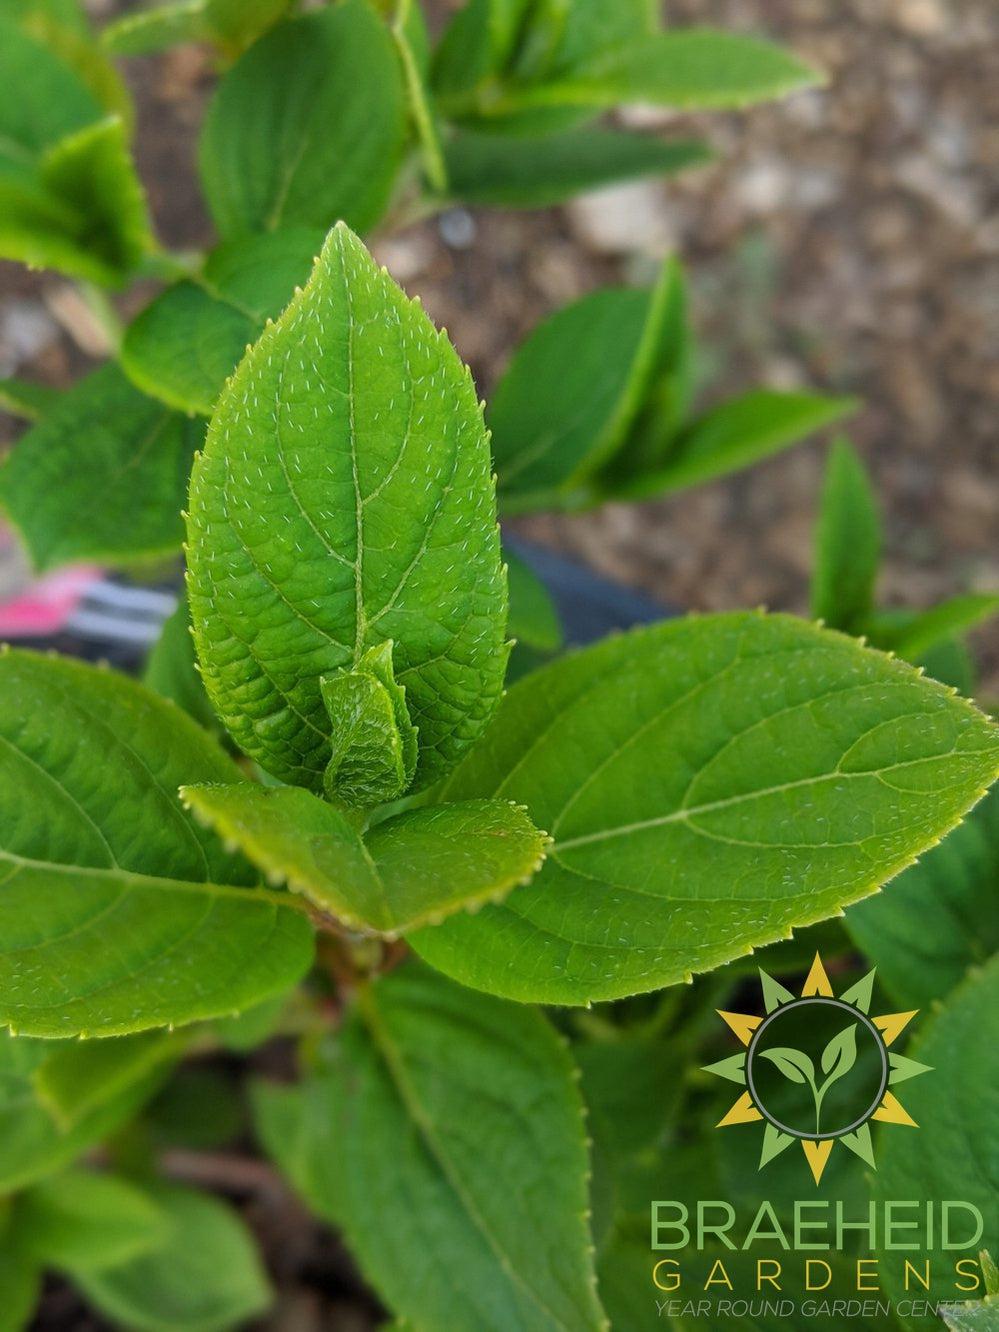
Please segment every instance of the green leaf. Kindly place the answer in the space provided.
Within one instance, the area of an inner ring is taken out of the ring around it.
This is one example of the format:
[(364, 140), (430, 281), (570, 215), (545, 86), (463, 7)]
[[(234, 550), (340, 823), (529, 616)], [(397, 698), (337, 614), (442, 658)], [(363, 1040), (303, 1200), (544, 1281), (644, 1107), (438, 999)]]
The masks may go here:
[(355, 929), (395, 937), (409, 929), (497, 897), (530, 877), (543, 860), (546, 839), (517, 807), (502, 801), (476, 801), (412, 809), (376, 824), (362, 836), (337, 809), (300, 788), (264, 788), (246, 785), (183, 787), (183, 798), (224, 837), (233, 840), (266, 874), (308, 897), (317, 907)]
[(16, 1200), (14, 1222), (22, 1249), (40, 1265), (72, 1273), (98, 1271), (130, 1260), (164, 1243), (168, 1229), (161, 1211), (147, 1195), (133, 1185), (115, 1176), (73, 1169), (37, 1184)]
[(37, 1092), (36, 1079), (48, 1060), (66, 1050), (67, 1045), (0, 1033), (0, 1193), (10, 1193), (66, 1166), (86, 1150), (121, 1128), (155, 1089), (156, 1080), (148, 1076), (102, 1099), (101, 1103), (77, 1119), (71, 1126), (59, 1124)]
[(514, 56), (524, 20), (532, 7), (533, 0), (471, 0), (454, 14), (438, 45), (433, 62), (433, 83), (437, 92), (446, 96), (466, 92), (502, 71)]
[(713, 159), (709, 146), (697, 140), (662, 140), (654, 136), (584, 128), (533, 138), (502, 137), (494, 134), (467, 132), (456, 135), (447, 144), (446, 157), (451, 196), (466, 203), (499, 207), (539, 208), (558, 204), (582, 192), (620, 181), (648, 176), (670, 175)]
[(119, 286), (153, 245), (144, 195), (127, 148), (125, 131), (120, 117), (109, 117), (69, 134), (45, 150), (33, 165), (20, 160), (6, 170), (0, 153), (0, 203), (4, 204), (0, 232), (0, 255), (39, 268), (54, 268), (70, 275)]
[(9, 1224), (9, 1208), (6, 1226), (0, 1225), (0, 1332), (22, 1332), (29, 1327), (41, 1293), (42, 1277), (41, 1271), (25, 1257)]
[(827, 462), (817, 534), (811, 598), (812, 614), (832, 628), (857, 631), (873, 609), (875, 583), (881, 556), (881, 531), (877, 504), (864, 465), (845, 437), (835, 441)]
[(290, 985), (311, 962), (312, 933), (296, 898), (254, 887), (257, 876), (247, 862), (230, 856), (185, 813), (175, 792), (182, 781), (237, 782), (241, 771), (180, 710), (121, 675), (66, 660), (10, 651), (0, 656), (0, 798), (5, 809), (0, 860), (5, 866), (0, 906), (0, 1020), (30, 1035), (121, 1034), (238, 1011)]
[(821, 1058), (821, 1068), (826, 1077), (824, 1087), (841, 1078), (852, 1069), (857, 1059), (856, 1022), (845, 1028), (830, 1040), (823, 1051)]
[(172, 701), (209, 732), (217, 732), (220, 728), (198, 672), (187, 600), (185, 595), (180, 600), (175, 610), (164, 623), (161, 633), (147, 660), (143, 678), (145, 684), (159, 695)]
[(106, 1270), (78, 1272), (73, 1277), (90, 1303), (112, 1320), (136, 1332), (226, 1332), (265, 1312), (271, 1301), (271, 1292), (251, 1237), (238, 1214), (215, 1198), (184, 1188), (159, 1184), (148, 1188), (151, 1200), (165, 1215), (170, 1230), (165, 1243), (153, 1251)]
[(157, 1031), (138, 1035), (85, 1042), (59, 1042), (34, 1072), (32, 1082), (38, 1098), (61, 1129), (68, 1130), (108, 1102), (120, 1097), (139, 1083), (148, 1082), (152, 1074), (182, 1056), (190, 1039), (180, 1034)]
[(871, 628), (872, 638), (876, 638), (877, 645), (893, 651), (910, 660), (918, 661), (934, 647), (972, 629), (999, 614), (999, 594), (977, 594), (971, 593), (955, 597), (927, 611), (898, 619), (894, 624), (876, 620)]
[(787, 616), (741, 613), (675, 621), (643, 629), (563, 658), (511, 688), (484, 740), (442, 788), (442, 799), (507, 798), (524, 804), (536, 825), (550, 830), (554, 842), (539, 876), (499, 904), (410, 937), (426, 960), (464, 983), (524, 1001), (581, 1004), (670, 985), (833, 914), (870, 893), (948, 831), (995, 777), (999, 763), (999, 734), (977, 710), (904, 664), (863, 647), (856, 641)]
[(366, 0), (348, 0), (334, 8), (295, 18), (274, 28), (242, 56), (222, 81), (207, 114), (200, 149), (201, 174), (210, 210), (223, 237), (295, 224), (325, 229), (341, 218), (360, 231), (373, 226), (384, 212), (401, 158), (406, 135), (406, 112), (402, 73), (392, 38)]
[(15, 17), (0, 13), (0, 74), (4, 95), (0, 102), (0, 175), (16, 163), (33, 164), (46, 148), (103, 118), (105, 108), (79, 75), (41, 40), (30, 34)]
[(807, 1054), (792, 1048), (773, 1047), (759, 1052), (759, 1057), (769, 1059), (787, 1079), (796, 1084), (804, 1084), (814, 1082), (815, 1072), (813, 1062)]
[(183, 532), (181, 514), (192, 457), (203, 436), (204, 424), (189, 420), (141, 394), (112, 363), (88, 375), (62, 396), (42, 420), (24, 435), (0, 469), (0, 500), (23, 536), (36, 569), (42, 571), (77, 560), (124, 563), (172, 554), (180, 548)]
[(946, 1305), (942, 1315), (946, 1326), (952, 1332), (996, 1332), (999, 1327), (999, 1297), (993, 1296), (982, 1301)]
[(290, 0), (178, 0), (171, 3), (126, 15), (108, 25), (102, 32), (102, 42), (113, 54), (122, 56), (141, 55), (159, 51), (176, 44), (188, 42), (212, 42), (228, 56), (238, 55), (278, 21), (288, 11)]
[(570, 0), (536, 0), (516, 61), (517, 77), (535, 82), (550, 81), (562, 73), (575, 70), (610, 51), (639, 42), (658, 33), (661, 27), (660, 8), (656, 0)]
[(354, 807), (369, 807), (399, 799), (413, 780), (418, 754), (417, 731), (411, 723), (405, 701), (405, 690), (395, 679), (392, 661), (392, 642), (385, 642), (364, 652), (353, 670), (344, 668), (320, 679), (320, 690), (330, 721), (331, 755), (324, 776), (324, 792), (330, 801)]
[(751, 465), (782, 450), (856, 410), (856, 399), (808, 393), (758, 389), (727, 401), (692, 421), (674, 440), (669, 455), (660, 466), (621, 480), (608, 494), (614, 499), (640, 499), (683, 489)]
[(31, 421), (37, 421), (59, 400), (60, 394), (58, 390), (36, 382), (10, 378), (0, 379), (0, 409), (20, 418)]
[(959, 827), (877, 896), (848, 910), (844, 923), (852, 939), (878, 969), (879, 979), (896, 1003), (907, 1008), (926, 1008), (946, 995), (960, 982), (971, 966), (986, 962), (999, 948), (999, 917), (995, 909), (995, 892), (999, 877), (999, 787), (990, 792)]
[[(913, 1128), (885, 1124), (877, 1147), (878, 1169), (873, 1179), (874, 1202), (880, 1209), (885, 1199), (907, 1199), (922, 1203), (953, 1199), (979, 1208), (986, 1229), (969, 1253), (957, 1254), (942, 1248), (938, 1226), (932, 1242), (920, 1244), (919, 1259), (931, 1262), (931, 1289), (919, 1299), (953, 1301), (961, 1297), (954, 1284), (954, 1257), (974, 1258), (982, 1247), (994, 1253), (999, 1249), (999, 1218), (995, 1206), (995, 1146), (999, 1138), (999, 1098), (995, 1095), (994, 1059), (999, 1043), (999, 956), (973, 972), (926, 1024), (905, 1053), (934, 1069), (932, 1073), (904, 1083), (898, 1096), (919, 1128), (917, 1147), (913, 1142)], [(888, 1295), (904, 1300), (901, 1265), (882, 1252), (882, 1282)], [(952, 1222), (956, 1235), (968, 1236), (975, 1224), (967, 1213), (956, 1211)], [(907, 1327), (937, 1327), (936, 1319), (903, 1316), (900, 1320)]]
[[(540, 1013), (467, 992), (418, 967), (408, 966), (366, 988), (319, 1070), (294, 1093), (278, 1091), (277, 1116), (263, 1091), (261, 1124), (267, 1144), (296, 1181), (305, 1178), (310, 1202), (342, 1228), (363, 1269), (395, 1312), (421, 1327), (467, 1332), (605, 1329), (605, 1320), (597, 1303), (586, 1214), (587, 1157), (582, 1108), (573, 1067), (564, 1046)], [(384, 1205), (386, 1196), (407, 1199), (402, 1209)]]
[(596, 471), (623, 442), (657, 371), (670, 282), (670, 268), (667, 264), (653, 290), (601, 289), (566, 307), (538, 326), (517, 350), (492, 399), (488, 415), (504, 510), (514, 512), (546, 505), (554, 493), (570, 493)]
[(357, 238), (341, 225), (331, 234), (308, 285), (248, 354), (221, 399), (192, 479), (188, 529), (189, 595), (204, 683), (219, 715), (239, 745), (275, 777), (320, 791), (331, 754), (330, 727), (319, 680), (342, 668), (356, 669), (366, 651), (392, 641), (394, 673), (420, 741), (414, 788), (436, 781), (477, 738), (498, 701), (506, 664), (506, 600), (486, 433), (471, 378), (447, 341), (371, 260)]
[(511, 550), (503, 549), (507, 565), (510, 607), (507, 630), (516, 641), (541, 652), (556, 652), (563, 644), (563, 634), (557, 611), (543, 583), (526, 563)]
[(403, 72), (410, 118), (420, 146), (427, 180), (433, 190), (443, 194), (447, 189), (448, 176), (436, 107), (429, 87), (430, 67), (430, 42), (425, 19), (417, 0), (392, 0), (393, 8), (390, 30), (396, 45)]
[(629, 102), (647, 102), (681, 109), (718, 109), (747, 106), (817, 84), (819, 76), (811, 66), (774, 44), (759, 39), (705, 28), (661, 33), (599, 51), (553, 80), (510, 92), (510, 101), (520, 107), (574, 105), (603, 108)]
[(251, 342), (258, 338), (267, 320), (278, 316), (307, 277), (324, 240), (321, 232), (291, 226), (272, 233), (224, 243), (211, 253), (199, 278), (181, 280), (166, 290), (139, 315), (125, 333), (121, 356), (123, 369), (140, 389), (183, 411), (210, 415), (223, 386)]

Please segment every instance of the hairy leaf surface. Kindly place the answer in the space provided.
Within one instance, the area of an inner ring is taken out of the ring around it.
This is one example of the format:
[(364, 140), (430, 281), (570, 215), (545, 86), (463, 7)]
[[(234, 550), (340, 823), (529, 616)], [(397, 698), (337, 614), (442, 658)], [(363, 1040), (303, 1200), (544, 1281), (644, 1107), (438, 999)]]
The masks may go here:
[(320, 791), (331, 754), (330, 722), (319, 682), (339, 669), (354, 669), (367, 651), (391, 641), (394, 672), (420, 743), (414, 786), (424, 786), (446, 772), (479, 734), (498, 700), (505, 668), (506, 587), (501, 565), (487, 438), (471, 378), (448, 342), (372, 261), (356, 237), (340, 226), (329, 237), (309, 284), (248, 354), (221, 399), (192, 478), (189, 527), (189, 597), (205, 684), (213, 704), (240, 747), (277, 778)]
[(250, 344), (258, 338), (267, 320), (281, 314), (298, 285), (305, 282), (323, 242), (323, 232), (290, 226), (275, 232), (224, 243), (211, 253), (199, 278), (180, 280), (151, 303), (128, 328), (122, 346), (122, 366), (138, 388), (181, 410), (210, 415), (224, 384)]
[(993, 725), (972, 707), (902, 663), (792, 617), (744, 613), (678, 621), (631, 633), (558, 661), (511, 688), (485, 739), (442, 789), (442, 799), (505, 798), (517, 800), (554, 839), (541, 874), (500, 904), (410, 937), (423, 957), (464, 983), (525, 1001), (583, 1003), (656, 988), (719, 965), (869, 895), (948, 831), (993, 780), (999, 767), (999, 738)]
[[(268, 1147), (323, 1215), (342, 1227), (365, 1272), (397, 1312), (419, 1327), (448, 1328), (450, 1332), (549, 1332), (605, 1329), (606, 1323), (596, 1299), (586, 1212), (587, 1157), (582, 1107), (569, 1054), (541, 1014), (466, 991), (417, 966), (394, 972), (366, 990), (320, 1069), (295, 1092), (261, 1088), (258, 1119)], [(406, 1196), (406, 1208), (387, 1207), (386, 1198)]]
[(311, 929), (294, 897), (255, 888), (256, 875), (249, 863), (227, 855), (211, 834), (199, 829), (180, 804), (176, 789), (184, 780), (239, 782), (240, 770), (178, 709), (123, 676), (70, 661), (9, 651), (0, 657), (0, 794), (5, 812), (0, 848), (0, 1020), (30, 1035), (118, 1034), (229, 1013), (275, 993), (302, 974), (311, 960)]
[(476, 801), (431, 806), (407, 811), (376, 824), (363, 837), (336, 808), (301, 789), (245, 785), (185, 787), (182, 794), (198, 815), (209, 820), (222, 836), (233, 840), (263, 871), (307, 896), (317, 907), (357, 929), (391, 936), (487, 900), (492, 900), (529, 878), (542, 862), (546, 840), (519, 808), (504, 801)]
[(228, 237), (290, 224), (326, 228), (341, 218), (360, 231), (372, 226), (385, 210), (406, 137), (406, 112), (402, 73), (392, 38), (366, 0), (347, 0), (342, 5), (280, 23), (245, 53), (224, 78), (208, 111), (200, 148), (201, 175), (211, 212), (222, 235)]

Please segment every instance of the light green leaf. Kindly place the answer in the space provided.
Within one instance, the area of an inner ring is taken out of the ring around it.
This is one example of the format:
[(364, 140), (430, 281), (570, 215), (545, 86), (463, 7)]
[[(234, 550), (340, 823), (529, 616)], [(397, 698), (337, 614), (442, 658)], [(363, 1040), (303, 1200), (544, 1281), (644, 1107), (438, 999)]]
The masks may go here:
[(796, 1084), (814, 1083), (815, 1071), (811, 1058), (805, 1053), (789, 1047), (774, 1047), (759, 1051), (759, 1057), (769, 1059), (787, 1079)]
[(257, 876), (246, 861), (230, 856), (184, 812), (176, 793), (181, 781), (238, 782), (242, 773), (180, 710), (123, 676), (67, 660), (9, 651), (0, 656), (0, 796), (5, 810), (0, 865), (0, 1020), (30, 1035), (118, 1034), (231, 1013), (278, 992), (302, 974), (311, 960), (312, 932), (297, 898), (253, 887)]
[(814, 85), (820, 78), (813, 68), (777, 45), (752, 37), (709, 29), (691, 29), (657, 34), (597, 52), (557, 78), (511, 93), (510, 100), (520, 107), (573, 105), (602, 108), (624, 103), (646, 102), (683, 109), (743, 107)]
[(265, 873), (308, 897), (318, 908), (359, 930), (395, 937), (409, 929), (487, 900), (497, 899), (532, 875), (543, 859), (546, 839), (517, 807), (502, 801), (475, 801), (412, 809), (376, 824), (362, 836), (338, 810), (304, 790), (289, 787), (269, 788), (245, 785), (183, 787), (183, 798), (224, 837), (233, 840)]
[(0, 174), (16, 163), (32, 165), (49, 146), (103, 118), (105, 108), (79, 75), (42, 41), (30, 34), (14, 16), (3, 13), (0, 17), (0, 78), (4, 93), (0, 106)]
[(530, 567), (517, 555), (508, 549), (503, 549), (507, 565), (510, 606), (508, 624), (508, 632), (516, 641), (541, 652), (555, 652), (562, 646), (563, 633), (556, 609), (544, 585)]
[(601, 289), (566, 307), (538, 326), (517, 350), (492, 399), (488, 412), (502, 508), (513, 513), (547, 504), (554, 493), (570, 493), (596, 471), (623, 442), (658, 369), (671, 271), (667, 264), (652, 291)]
[(276, 317), (286, 307), (298, 285), (305, 282), (323, 242), (323, 233), (305, 228), (291, 227), (222, 244), (208, 256), (202, 275), (176, 283), (159, 296), (129, 326), (122, 345), (122, 367), (140, 389), (183, 411), (211, 415), (221, 389), (250, 344), (258, 338), (267, 320)]
[(145, 685), (161, 696), (171, 700), (209, 732), (218, 732), (220, 727), (206, 693), (197, 667), (188, 605), (185, 595), (180, 600), (175, 610), (164, 623), (161, 633), (147, 660), (143, 677)]
[(128, 151), (124, 127), (120, 118), (111, 116), (69, 134), (44, 150), (33, 164), (23, 159), (6, 166), (0, 148), (0, 202), (4, 206), (0, 223), (0, 255), (39, 268), (51, 267), (70, 275), (118, 286), (153, 245), (144, 195)]
[[(264, 1138), (295, 1180), (307, 1180), (306, 1195), (322, 1214), (340, 1224), (365, 1273), (395, 1311), (417, 1326), (459, 1332), (547, 1332), (606, 1328), (596, 1297), (586, 1213), (587, 1157), (581, 1101), (567, 1050), (540, 1013), (467, 992), (412, 965), (385, 977), (358, 995), (358, 1004), (318, 1071), (293, 1094), (277, 1092), (279, 1115), (269, 1114), (267, 1091), (262, 1097)], [(385, 1207), (385, 1196), (407, 1198), (404, 1208)]]
[(187, 1035), (157, 1031), (99, 1041), (59, 1042), (52, 1046), (50, 1055), (34, 1071), (32, 1082), (37, 1097), (61, 1129), (68, 1130), (108, 1102), (121, 1097), (138, 1083), (150, 1081), (150, 1075), (183, 1056), (190, 1039)]
[(908, 667), (841, 636), (787, 616), (741, 613), (675, 621), (634, 632), (561, 659), (511, 688), (484, 740), (442, 788), (442, 799), (501, 798), (517, 800), (555, 839), (539, 876), (499, 904), (410, 937), (426, 960), (464, 983), (525, 1001), (581, 1004), (657, 988), (719, 965), (867, 896), (948, 831), (995, 777), (999, 764), (997, 729), (971, 706)]
[(625, 479), (610, 492), (614, 499), (639, 499), (683, 489), (751, 465), (782, 450), (856, 410), (857, 400), (812, 393), (757, 389), (728, 401), (692, 421), (674, 440), (669, 457), (658, 467)]
[(978, 594), (972, 593), (955, 597), (927, 611), (898, 619), (892, 624), (885, 619), (879, 622), (876, 618), (871, 628), (872, 638), (876, 638), (878, 646), (894, 651), (910, 660), (918, 661), (933, 648), (972, 629), (999, 614), (999, 594)]
[(996, 885), (999, 881), (999, 788), (993, 789), (973, 811), (964, 823), (877, 896), (848, 910), (844, 923), (852, 939), (878, 969), (879, 979), (896, 1003), (907, 1008), (925, 1008), (947, 995), (974, 964), (981, 964), (999, 950), (999, 915), (995, 908)]
[(73, 1169), (35, 1185), (16, 1200), (14, 1222), (23, 1250), (41, 1265), (72, 1273), (101, 1270), (130, 1260), (162, 1244), (168, 1232), (164, 1215), (150, 1198), (133, 1185), (112, 1175)]
[(70, 1126), (60, 1125), (38, 1095), (35, 1080), (47, 1061), (67, 1048), (65, 1044), (0, 1033), (0, 1193), (11, 1193), (65, 1167), (95, 1143), (114, 1133), (128, 1120), (155, 1089), (156, 1079), (148, 1076), (109, 1096)]
[(188, 42), (212, 42), (226, 55), (235, 57), (253, 43), (287, 12), (291, 0), (178, 0), (170, 3), (124, 15), (103, 29), (102, 38), (105, 47), (115, 55), (126, 56), (152, 53), (176, 44)]
[(247, 51), (225, 76), (208, 111), (200, 148), (201, 175), (211, 212), (222, 235), (227, 237), (294, 224), (325, 229), (341, 218), (360, 231), (375, 225), (387, 204), (406, 138), (406, 112), (402, 73), (392, 38), (366, 0), (347, 0), (342, 5), (281, 23)]
[(188, 549), (190, 603), (205, 684), (213, 704), (240, 747), (280, 780), (321, 789), (332, 746), (319, 680), (341, 668), (354, 669), (368, 650), (392, 641), (394, 673), (420, 741), (415, 787), (437, 780), (478, 737), (498, 701), (506, 664), (506, 601), (486, 434), (472, 381), (447, 340), (373, 263), (356, 237), (340, 226), (329, 237), (309, 284), (248, 354), (220, 400), (191, 485)]
[(402, 67), (411, 121), (421, 148), (424, 168), (428, 183), (438, 194), (447, 191), (448, 176), (436, 106), (429, 87), (430, 67), (430, 42), (425, 19), (418, 0), (391, 0), (392, 10), (390, 30), (396, 45)]
[(946, 1305), (943, 1313), (944, 1321), (950, 1332), (999, 1332), (999, 1297), (994, 1296), (981, 1301)]
[(10, 378), (0, 379), (0, 409), (20, 418), (31, 421), (37, 421), (59, 400), (60, 394), (58, 390), (36, 382)]
[(434, 57), (433, 80), (436, 91), (444, 96), (465, 93), (501, 72), (514, 57), (525, 18), (533, 5), (533, 0), (470, 0), (452, 18), (439, 43)]
[[(976, 968), (925, 1025), (905, 1053), (932, 1067), (933, 1072), (905, 1083), (898, 1096), (919, 1128), (917, 1148), (912, 1142), (913, 1128), (884, 1125), (877, 1146), (878, 1169), (873, 1178), (874, 1199), (879, 1208), (886, 1199), (906, 1199), (921, 1203), (954, 1200), (979, 1208), (986, 1229), (970, 1250), (960, 1254), (942, 1248), (938, 1226), (931, 1243), (921, 1243), (918, 1258), (931, 1260), (931, 1289), (919, 1299), (955, 1301), (962, 1297), (954, 1284), (954, 1257), (975, 1258), (982, 1247), (994, 1253), (999, 1249), (999, 1217), (995, 1205), (999, 1132), (999, 1107), (994, 1074), (995, 1051), (999, 1046), (999, 958), (995, 957), (983, 969)], [(881, 1269), (886, 1294), (904, 1300), (902, 1268), (883, 1251)], [(955, 1238), (972, 1236), (976, 1220), (965, 1211), (955, 1208), (952, 1224)], [(900, 1320), (906, 1327), (937, 1327), (936, 1319), (904, 1316)]]
[(829, 627), (858, 632), (873, 608), (874, 590), (881, 553), (881, 531), (877, 504), (864, 466), (848, 440), (841, 438), (835, 441), (828, 458), (822, 495), (821, 511), (816, 534), (816, 546), (811, 598), (813, 616), (824, 621)]
[(77, 1272), (73, 1277), (90, 1303), (112, 1320), (136, 1332), (228, 1332), (267, 1310), (272, 1294), (251, 1237), (237, 1213), (215, 1198), (184, 1188), (159, 1184), (149, 1187), (150, 1200), (163, 1211), (170, 1230), (165, 1243), (153, 1251), (106, 1270)]
[(418, 739), (405, 702), (405, 690), (395, 679), (392, 660), (392, 642), (382, 643), (363, 652), (354, 669), (343, 668), (320, 679), (320, 689), (330, 722), (331, 754), (324, 776), (325, 796), (335, 803), (364, 808), (397, 800), (411, 784), (418, 756)]
[(192, 421), (141, 394), (112, 363), (87, 376), (64, 394), (39, 423), (23, 436), (0, 469), (0, 500), (23, 536), (36, 569), (44, 571), (75, 560), (124, 563), (171, 554), (180, 548), (183, 532), (181, 515), (192, 458), (203, 436), (204, 424)]
[(516, 73), (519, 79), (535, 82), (551, 81), (567, 71), (573, 71), (610, 51), (637, 43), (658, 33), (661, 27), (661, 8), (655, 0), (551, 0), (536, 0), (516, 61)]
[(670, 175), (713, 159), (709, 146), (697, 140), (662, 140), (656, 137), (608, 130), (582, 128), (534, 138), (507, 137), (494, 134), (468, 132), (457, 135), (447, 143), (446, 157), (451, 196), (466, 203), (499, 207), (539, 208), (558, 204), (582, 192), (620, 181), (648, 176)]
[(826, 1077), (824, 1087), (841, 1078), (852, 1069), (857, 1059), (856, 1022), (845, 1028), (830, 1040), (823, 1051), (821, 1058), (821, 1068)]

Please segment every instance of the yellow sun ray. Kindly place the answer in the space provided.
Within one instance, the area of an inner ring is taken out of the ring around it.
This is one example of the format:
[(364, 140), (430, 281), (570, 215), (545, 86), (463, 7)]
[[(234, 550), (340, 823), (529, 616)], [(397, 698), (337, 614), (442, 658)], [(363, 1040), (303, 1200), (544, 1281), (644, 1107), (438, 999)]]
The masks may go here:
[(818, 1141), (802, 1139), (802, 1147), (817, 1186), (819, 1183), (832, 1150), (833, 1140), (829, 1139)]
[(727, 1012), (722, 1010), (715, 1010), (744, 1045), (748, 1046), (754, 1031), (761, 1023), (763, 1019), (759, 1016)]
[(802, 998), (816, 995), (833, 998), (833, 990), (820, 956), (817, 952), (802, 990)]
[(911, 1117), (892, 1092), (886, 1090), (882, 1102), (871, 1118), (882, 1122), (917, 1127), (916, 1121)]
[(879, 1016), (872, 1019), (875, 1025), (882, 1033), (885, 1046), (890, 1046), (913, 1018), (917, 1015), (918, 1009), (907, 1012), (903, 1012)]
[(719, 1122), (717, 1127), (721, 1127), (754, 1122), (762, 1120), (763, 1116), (753, 1103), (748, 1090), (736, 1101), (728, 1112)]

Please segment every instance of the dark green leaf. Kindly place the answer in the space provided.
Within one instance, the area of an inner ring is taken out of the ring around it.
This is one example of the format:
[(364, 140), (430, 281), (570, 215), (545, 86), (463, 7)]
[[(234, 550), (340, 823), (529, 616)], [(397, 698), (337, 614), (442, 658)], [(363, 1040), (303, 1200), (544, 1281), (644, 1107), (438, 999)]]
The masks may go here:
[(57, 1042), (49, 1055), (35, 1070), (32, 1080), (37, 1097), (62, 1130), (68, 1130), (109, 1102), (122, 1097), (138, 1083), (148, 1083), (153, 1073), (182, 1056), (189, 1042), (188, 1035), (157, 1031), (143, 1034), (93, 1041)]
[(200, 277), (177, 282), (149, 305), (127, 329), (121, 355), (123, 368), (140, 389), (181, 410), (210, 415), (224, 384), (250, 344), (258, 338), (268, 318), (275, 318), (287, 305), (297, 286), (306, 280), (324, 239), (321, 232), (291, 226), (275, 232), (224, 243), (210, 254)]
[(543, 208), (560, 203), (579, 193), (619, 181), (654, 175), (667, 175), (711, 160), (713, 154), (706, 144), (693, 140), (662, 140), (652, 136), (585, 128), (534, 138), (504, 137), (493, 134), (465, 132), (447, 142), (446, 157), (451, 195), (466, 203), (504, 207)]
[(392, 37), (365, 0), (347, 0), (342, 5), (281, 23), (252, 47), (225, 76), (210, 107), (201, 140), (200, 167), (208, 202), (219, 230), (227, 237), (294, 224), (325, 229), (341, 218), (360, 231), (371, 227), (385, 211), (407, 134), (402, 73)]
[(29, 421), (37, 421), (60, 399), (59, 391), (48, 386), (30, 381), (11, 378), (0, 379), (0, 409)]
[(987, 718), (915, 670), (846, 638), (789, 617), (746, 613), (674, 621), (631, 633), (557, 661), (511, 688), (487, 735), (442, 789), (442, 799), (504, 798), (517, 800), (555, 839), (539, 876), (499, 904), (410, 937), (427, 960), (467, 984), (526, 1001), (579, 1004), (653, 989), (710, 969), (868, 895), (948, 831), (993, 780), (999, 767), (999, 736)]
[(148, 1190), (152, 1201), (162, 1210), (169, 1228), (166, 1242), (153, 1251), (107, 1270), (79, 1272), (74, 1277), (89, 1302), (113, 1321), (135, 1332), (226, 1332), (265, 1312), (271, 1301), (271, 1292), (251, 1237), (241, 1219), (231, 1208), (210, 1196), (174, 1186), (158, 1184)]
[(480, 801), (430, 806), (404, 812), (374, 825), (363, 837), (337, 809), (300, 788), (265, 788), (246, 783), (233, 786), (183, 787), (183, 795), (198, 815), (210, 821), (223, 837), (233, 840), (266, 874), (308, 897), (318, 908), (359, 930), (392, 936), (482, 902), (500, 898), (514, 886), (529, 879), (543, 860), (546, 838), (515, 805), (501, 801)]
[(307, 287), (249, 353), (221, 398), (190, 488), (189, 596), (208, 696), (240, 747), (277, 778), (320, 790), (331, 753), (330, 724), (319, 681), (341, 668), (354, 669), (368, 650), (392, 642), (394, 672), (420, 740), (415, 786), (437, 780), (479, 735), (499, 698), (506, 662), (506, 599), (486, 434), (472, 381), (447, 340), (374, 264), (347, 228), (337, 227), (328, 241)]
[(171, 554), (180, 548), (183, 532), (181, 515), (192, 458), (205, 432), (203, 424), (186, 418), (141, 394), (112, 363), (89, 375), (60, 397), (43, 419), (21, 439), (0, 470), (0, 500), (20, 530), (36, 568), (43, 571), (78, 559), (121, 564)]
[(148, 657), (143, 678), (146, 685), (164, 698), (170, 699), (209, 732), (218, 731), (220, 727), (204, 688), (197, 667), (188, 607), (186, 597), (181, 598), (175, 610), (164, 623), (160, 637)]
[(180, 805), (176, 789), (184, 780), (238, 782), (242, 773), (180, 710), (123, 676), (66, 660), (8, 651), (0, 657), (0, 795), (5, 811), (0, 858), (6, 865), (0, 902), (0, 1020), (32, 1035), (117, 1034), (230, 1013), (280, 991), (301, 975), (310, 962), (313, 934), (296, 898), (254, 887), (257, 875), (242, 858), (228, 856), (210, 834), (199, 830)]
[(965, 821), (879, 895), (848, 910), (844, 921), (851, 937), (878, 969), (879, 978), (897, 1004), (914, 1008), (926, 1007), (945, 996), (961, 980), (972, 965), (983, 963), (999, 949), (999, 915), (995, 908), (996, 885), (999, 881), (999, 789), (992, 790)]
[(840, 438), (834, 444), (827, 463), (817, 535), (811, 598), (813, 616), (831, 627), (857, 632), (873, 609), (874, 590), (881, 553), (881, 533), (877, 504), (863, 465), (847, 439)]
[[(458, 1332), (548, 1332), (605, 1328), (596, 1298), (586, 1212), (587, 1155), (581, 1102), (567, 1051), (540, 1013), (467, 992), (416, 966), (392, 973), (364, 991), (322, 1067), (295, 1092), (263, 1093), (261, 1123), (268, 1146), (317, 1208), (342, 1227), (365, 1272), (395, 1311), (419, 1326)], [(402, 1209), (383, 1205), (386, 1196), (407, 1199)]]
[(542, 652), (555, 652), (561, 647), (563, 640), (562, 630), (557, 611), (543, 583), (520, 557), (506, 549), (504, 553), (507, 563), (510, 606), (507, 632), (518, 642)]

